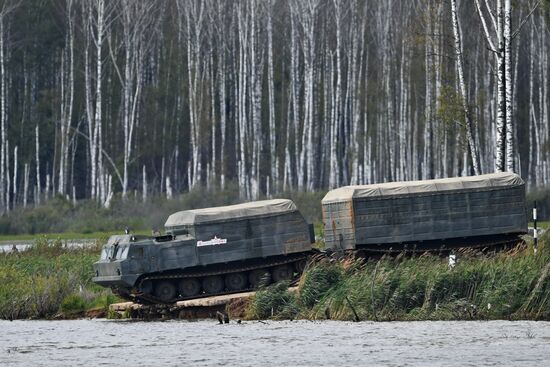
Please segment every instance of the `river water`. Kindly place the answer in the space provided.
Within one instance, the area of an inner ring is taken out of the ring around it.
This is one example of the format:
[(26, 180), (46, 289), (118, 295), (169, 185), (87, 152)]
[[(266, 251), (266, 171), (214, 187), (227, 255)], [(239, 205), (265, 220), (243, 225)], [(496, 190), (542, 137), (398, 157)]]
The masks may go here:
[(330, 321), (315, 322), (303, 321), (248, 321), (219, 325), (214, 320), (150, 322), (112, 321), (98, 319), (67, 321), (0, 321), (0, 366), (73, 366), (77, 365), (204, 366), (216, 365), (239, 366), (350, 366), (354, 365), (399, 366), (550, 366), (550, 322), (514, 322), (500, 321), (478, 322), (364, 322), (358, 323)]
[[(13, 251), (14, 246), (19, 251), (24, 251), (30, 248), (35, 242), (35, 240), (6, 240), (4, 241), (0, 241), (0, 253), (9, 253)], [(75, 239), (73, 240), (62, 240), (63, 246), (70, 248), (81, 248), (90, 247), (95, 245), (97, 240), (95, 239)], [(52, 241), (50, 238), (50, 242)]]

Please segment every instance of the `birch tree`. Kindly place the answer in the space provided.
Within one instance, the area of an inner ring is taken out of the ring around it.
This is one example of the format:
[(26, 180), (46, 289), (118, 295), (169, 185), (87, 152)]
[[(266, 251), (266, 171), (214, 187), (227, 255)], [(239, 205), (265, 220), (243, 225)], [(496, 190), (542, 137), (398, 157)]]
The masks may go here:
[(40, 165), (40, 152), (39, 125), (37, 124), (35, 128), (35, 159), (36, 167), (35, 165), (36, 173), (36, 185), (34, 197), (35, 205), (40, 205), (41, 188)]
[[(304, 67), (304, 91), (303, 120), (300, 124), (302, 127), (301, 142), (299, 142), (299, 159), (298, 186), (298, 190), (313, 190), (315, 179), (315, 173), (314, 158), (315, 156), (313, 139), (315, 126), (314, 125), (314, 74), (316, 47), (315, 36), (316, 32), (315, 23), (317, 8), (319, 5), (319, 0), (308, 0), (306, 1), (294, 1), (291, 6), (301, 28), (302, 33), (300, 47), (303, 53)], [(341, 5), (335, 0), (335, 6), (337, 7)]]
[[(492, 9), (488, 1), (485, 1), (485, 10), (482, 9), (479, 0), (475, 0), (477, 12), (480, 18), (487, 44), (490, 50), (494, 53), (497, 72), (497, 102), (496, 125), (496, 149), (495, 168), (498, 172), (506, 170), (513, 171), (513, 157), (514, 147), (513, 140), (512, 105), (511, 44), (512, 40), (519, 32), (522, 26), (526, 20), (539, 5), (541, 1), (537, 1), (527, 16), (522, 22), (516, 31), (512, 33), (512, 29), (511, 0), (496, 0), (496, 6)], [(490, 26), (487, 25), (487, 18), (490, 18)]]
[(270, 163), (271, 168), (268, 183), (267, 195), (269, 196), (272, 192), (278, 192), (279, 174), (279, 160), (277, 150), (277, 146), (278, 142), (277, 137), (277, 130), (275, 116), (275, 99), (274, 76), (273, 38), (273, 24), (274, 0), (268, 0), (266, 3), (267, 25), (267, 64), (268, 70), (267, 74), (268, 82), (268, 97), (269, 119), (268, 117), (269, 135)]
[(190, 150), (191, 154), (190, 169), (191, 178), (190, 176), (191, 188), (199, 183), (201, 179), (202, 167), (201, 149), (200, 145), (202, 132), (201, 133), (200, 123), (202, 103), (202, 94), (200, 91), (200, 79), (202, 71), (201, 64), (201, 59), (203, 47), (203, 39), (205, 28), (205, 3), (191, 0), (177, 0), (178, 17), (179, 31), (185, 41), (187, 56), (188, 99), (189, 113), (190, 137)]
[(74, 0), (66, 0), (65, 7), (67, 27), (68, 33), (66, 37), (64, 50), (62, 51), (61, 58), (60, 84), (61, 88), (60, 99), (60, 153), (59, 174), (58, 187), (57, 192), (62, 195), (66, 195), (67, 185), (68, 162), (69, 154), (69, 140), (71, 123), (73, 114), (74, 96), (74, 19)]
[(339, 136), (340, 126), (342, 114), (341, 109), (342, 72), (341, 57), (341, 45), (342, 41), (341, 22), (341, 11), (340, 2), (335, 0), (334, 5), (335, 10), (334, 14), (336, 26), (336, 45), (335, 56), (336, 84), (334, 92), (333, 110), (332, 114), (331, 129), (330, 165), (329, 188), (334, 188), (340, 185), (340, 163), (337, 152), (337, 144)]
[(455, 58), (456, 68), (458, 75), (458, 80), (460, 96), (464, 113), (466, 132), (469, 150), (472, 160), (474, 172), (477, 175), (481, 174), (481, 171), (477, 147), (474, 140), (473, 133), (473, 124), (468, 105), (466, 87), (464, 75), (464, 68), (462, 54), (463, 50), (457, 12), (456, 0), (450, 0), (451, 6), (452, 25), (454, 38)]

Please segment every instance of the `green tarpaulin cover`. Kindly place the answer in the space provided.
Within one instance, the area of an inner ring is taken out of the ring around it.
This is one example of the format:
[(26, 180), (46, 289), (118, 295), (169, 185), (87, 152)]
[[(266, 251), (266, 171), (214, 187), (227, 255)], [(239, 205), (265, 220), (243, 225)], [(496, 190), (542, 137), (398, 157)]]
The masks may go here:
[(276, 215), (286, 213), (290, 213), (298, 210), (292, 200), (284, 199), (269, 200), (257, 201), (234, 205), (208, 208), (196, 209), (177, 212), (169, 216), (165, 224), (165, 228), (169, 229), (182, 226), (218, 222), (232, 221), (255, 217)]

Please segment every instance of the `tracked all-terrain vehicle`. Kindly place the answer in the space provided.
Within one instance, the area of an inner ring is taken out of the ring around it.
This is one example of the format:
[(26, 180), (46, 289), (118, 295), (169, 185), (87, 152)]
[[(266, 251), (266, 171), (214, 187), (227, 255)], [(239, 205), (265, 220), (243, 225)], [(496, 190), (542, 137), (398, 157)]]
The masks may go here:
[[(260, 284), (296, 278), (303, 271), (314, 241), (313, 227), (307, 223), (291, 200), (279, 199), (253, 202), (229, 206), (182, 211), (171, 215), (165, 223), (165, 235), (147, 238), (129, 234), (111, 237), (103, 249), (101, 258), (94, 266), (95, 273), (94, 282), (112, 288), (114, 292), (134, 301), (153, 303), (169, 303), (184, 299), (256, 289)], [(527, 232), (527, 222), (524, 181), (514, 173), (496, 173), (476, 176), (343, 187), (328, 192), (322, 201), (325, 248), (334, 251), (358, 251), (366, 254), (435, 251), (445, 252), (456, 248), (491, 247), (516, 243), (520, 235)]]
[(294, 278), (302, 272), (314, 241), (313, 226), (307, 223), (292, 201), (283, 199), (252, 202), (229, 206), (182, 211), (172, 214), (165, 223), (165, 234), (150, 238), (129, 234), (111, 237), (103, 248), (100, 260), (94, 264), (95, 277), (93, 281), (103, 286), (112, 288), (114, 292), (126, 298), (143, 303), (167, 303), (209, 295), (223, 294), (257, 288), (261, 284)]

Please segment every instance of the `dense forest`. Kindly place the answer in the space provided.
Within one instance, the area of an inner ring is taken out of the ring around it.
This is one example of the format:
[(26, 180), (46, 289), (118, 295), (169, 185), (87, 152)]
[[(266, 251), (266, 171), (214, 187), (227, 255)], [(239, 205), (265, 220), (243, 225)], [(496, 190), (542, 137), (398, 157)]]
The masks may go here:
[(61, 195), (72, 200), (93, 199), (107, 207), (114, 195), (128, 196), (173, 195), (198, 187), (217, 189), (236, 184), (243, 200), (269, 196), (285, 191), (316, 191), (343, 185), (468, 175), (505, 170), (519, 172), (532, 190), (550, 183), (549, 79), (550, 35), (550, 2), (546, 0), (263, 0), (218, 1), (214, 0), (2, 0), (0, 7), (0, 203), (3, 212)]

